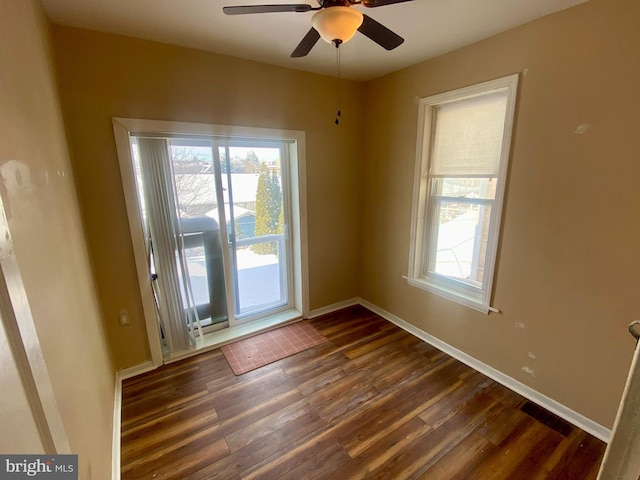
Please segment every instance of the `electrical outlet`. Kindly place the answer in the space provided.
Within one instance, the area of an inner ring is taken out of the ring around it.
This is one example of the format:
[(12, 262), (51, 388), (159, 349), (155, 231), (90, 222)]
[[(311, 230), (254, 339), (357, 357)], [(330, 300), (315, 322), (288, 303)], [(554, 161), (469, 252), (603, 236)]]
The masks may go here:
[(130, 321), (127, 310), (121, 310), (119, 313), (119, 320), (120, 326), (126, 326), (130, 325)]

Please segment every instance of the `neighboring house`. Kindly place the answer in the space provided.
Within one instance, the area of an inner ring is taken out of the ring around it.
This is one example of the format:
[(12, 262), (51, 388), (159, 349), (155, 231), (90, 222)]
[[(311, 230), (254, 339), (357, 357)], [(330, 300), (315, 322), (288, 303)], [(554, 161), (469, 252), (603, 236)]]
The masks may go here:
[[(189, 217), (207, 215), (219, 222), (215, 199), (211, 198), (211, 192), (215, 192), (214, 176), (210, 174), (198, 173), (194, 174), (176, 174), (179, 201), (182, 214)], [(258, 180), (258, 174), (231, 174), (231, 187), (233, 194), (233, 216), (236, 222), (238, 231), (245, 237), (254, 237), (255, 219), (255, 209)], [(224, 187), (223, 196), (225, 204), (225, 216), (227, 228), (230, 228), (232, 213), (229, 204), (230, 197), (228, 188)]]

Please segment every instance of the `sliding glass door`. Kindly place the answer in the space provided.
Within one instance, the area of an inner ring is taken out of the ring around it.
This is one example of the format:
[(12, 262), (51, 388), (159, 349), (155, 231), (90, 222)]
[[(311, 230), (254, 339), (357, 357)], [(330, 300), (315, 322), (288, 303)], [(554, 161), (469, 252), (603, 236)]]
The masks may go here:
[(208, 327), (207, 331), (228, 326), (228, 319), (223, 253), (222, 247), (224, 239), (221, 231), (217, 213), (219, 206), (217, 187), (213, 166), (211, 140), (169, 138), (171, 164), (175, 187), (180, 227), (188, 274), (188, 282), (202, 327)]
[(285, 146), (281, 142), (257, 141), (244, 141), (236, 139), (217, 146), (215, 152), (222, 175), (227, 234), (235, 293), (235, 311), (237, 319), (250, 318), (263, 312), (287, 308), (291, 297), (289, 283), (290, 250), (286, 233), (289, 222), (288, 190), (282, 186), (286, 185), (288, 165)]
[[(287, 231), (291, 220), (288, 147), (286, 141), (267, 139), (248, 139), (237, 137), (172, 136), (154, 137), (133, 134), (131, 144), (138, 190), (138, 198), (148, 240), (149, 262), (160, 320), (177, 316), (162, 300), (172, 296), (164, 290), (178, 289), (187, 330), (194, 336), (236, 324), (257, 320), (291, 308), (293, 299), (291, 243)], [(152, 158), (145, 158), (147, 150), (143, 142), (150, 142), (160, 150), (166, 149), (168, 181), (158, 183), (149, 173), (156, 163), (165, 161), (162, 154)], [(159, 246), (165, 243), (158, 235), (174, 236), (168, 254), (160, 255)], [(163, 220), (169, 224), (166, 229), (152, 228), (154, 216), (167, 217)], [(169, 271), (165, 268), (167, 263), (175, 263)], [(172, 282), (158, 276), (175, 277)], [(155, 197), (163, 198), (159, 208)], [(167, 325), (161, 325), (162, 333), (167, 330)]]

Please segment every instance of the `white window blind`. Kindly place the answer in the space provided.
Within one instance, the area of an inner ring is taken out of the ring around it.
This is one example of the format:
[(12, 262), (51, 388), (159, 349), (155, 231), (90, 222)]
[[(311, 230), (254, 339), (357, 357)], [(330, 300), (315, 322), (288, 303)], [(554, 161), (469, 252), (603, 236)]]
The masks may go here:
[(502, 147), (507, 97), (506, 92), (473, 98), (439, 106), (435, 109), (434, 134), (430, 176), (443, 176), (452, 177), (459, 176), (470, 177), (474, 176), (493, 177), (498, 175)]

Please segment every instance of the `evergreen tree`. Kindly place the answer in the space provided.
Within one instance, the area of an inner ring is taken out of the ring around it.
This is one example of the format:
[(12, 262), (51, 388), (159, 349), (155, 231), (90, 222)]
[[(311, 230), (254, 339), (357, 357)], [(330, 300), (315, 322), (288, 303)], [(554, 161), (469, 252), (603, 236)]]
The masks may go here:
[[(280, 215), (282, 207), (282, 194), (278, 177), (276, 172), (269, 172), (268, 166), (263, 163), (260, 167), (256, 196), (255, 225), (255, 235), (258, 236), (279, 233), (283, 230), (280, 223)], [(277, 254), (276, 245), (271, 243), (253, 245), (253, 249), (256, 253), (265, 254)]]

